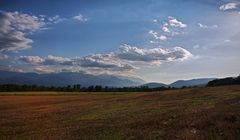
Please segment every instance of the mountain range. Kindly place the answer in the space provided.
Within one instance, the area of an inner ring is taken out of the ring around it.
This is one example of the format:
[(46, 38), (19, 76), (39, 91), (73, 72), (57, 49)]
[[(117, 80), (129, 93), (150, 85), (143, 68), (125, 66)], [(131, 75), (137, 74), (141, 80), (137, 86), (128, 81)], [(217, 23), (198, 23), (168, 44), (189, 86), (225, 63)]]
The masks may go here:
[(157, 83), (155, 82), (143, 84), (142, 86), (148, 86), (150, 88), (165, 87), (171, 87), (180, 88), (184, 86), (188, 87), (191, 86), (203, 86), (207, 84), (208, 82), (213, 80), (217, 78), (199, 78), (199, 79), (183, 80), (179, 80), (172, 83), (168, 85), (163, 83)]
[(84, 73), (63, 72), (59, 73), (42, 74), (32, 73), (8, 72), (10, 71), (0, 71), (0, 84), (12, 84), (25, 85), (23, 84), (30, 85), (55, 86), (65, 86), (69, 85), (80, 84), (85, 87), (93, 85), (93, 86), (97, 85), (113, 87), (125, 87), (144, 86), (148, 86), (149, 88), (166, 87), (174, 87), (178, 88), (184, 86), (190, 86), (205, 85), (210, 81), (211, 81), (217, 78), (205, 78), (186, 80), (179, 80), (168, 85), (163, 83), (158, 83), (154, 82), (150, 83), (147, 83), (143, 80), (139, 78), (122, 76), (104, 75), (92, 75)]
[(115, 87), (136, 86), (142, 85), (142, 84), (146, 83), (144, 80), (137, 78), (126, 77), (122, 76), (102, 75), (93, 75), (82, 73), (65, 72), (45, 74), (29, 73), (11, 72), (7, 71), (0, 71), (0, 84), (13, 84), (24, 85), (24, 84), (28, 85), (32, 85), (53, 86), (65, 86), (69, 85), (80, 84), (85, 87), (93, 85), (93, 86), (97, 85)]

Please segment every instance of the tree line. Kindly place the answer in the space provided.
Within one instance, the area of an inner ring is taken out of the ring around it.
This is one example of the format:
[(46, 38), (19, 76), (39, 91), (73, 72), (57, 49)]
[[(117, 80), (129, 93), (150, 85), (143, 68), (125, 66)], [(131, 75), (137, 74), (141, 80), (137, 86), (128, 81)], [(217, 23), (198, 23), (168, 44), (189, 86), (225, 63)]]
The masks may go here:
[(174, 87), (164, 87), (152, 88), (148, 88), (148, 86), (130, 87), (111, 87), (105, 86), (105, 87), (97, 85), (98, 86), (92, 86), (84, 87), (79, 84), (74, 85), (62, 86), (47, 86), (29, 85), (20, 85), (10, 84), (6, 84), (4, 85), (0, 85), (0, 92), (4, 92), (23, 91), (53, 91), (72, 92), (137, 92), (156, 91), (160, 91), (164, 90), (175, 89)]
[[(100, 86), (100, 85), (84, 87), (79, 84), (64, 86), (49, 86), (29, 85), (25, 85), (7, 84), (3, 84), (5, 85), (0, 85), (0, 92), (4, 92), (23, 91), (52, 91), (71, 92), (141, 92), (158, 91), (174, 89), (178, 89), (174, 87), (163, 87), (165, 86), (154, 88), (149, 88), (148, 86), (130, 87), (116, 87)], [(240, 84), (240, 75), (237, 77), (229, 77), (221, 79), (216, 79), (209, 82), (208, 82), (207, 86), (212, 86), (231, 85), (235, 85)], [(184, 86), (180, 88), (191, 88), (189, 87)], [(196, 86), (191, 86), (194, 87), (198, 87)]]
[(214, 86), (229, 85), (235, 85), (240, 84), (240, 75), (237, 77), (229, 77), (221, 79), (216, 79), (209, 82), (208, 82), (207, 86)]

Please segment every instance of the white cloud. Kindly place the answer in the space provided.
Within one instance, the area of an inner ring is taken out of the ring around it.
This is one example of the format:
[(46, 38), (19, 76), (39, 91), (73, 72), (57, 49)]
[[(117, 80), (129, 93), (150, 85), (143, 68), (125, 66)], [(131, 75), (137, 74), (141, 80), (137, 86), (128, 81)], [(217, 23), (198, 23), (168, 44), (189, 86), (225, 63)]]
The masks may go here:
[(218, 8), (223, 11), (229, 10), (236, 9), (237, 9), (238, 4), (236, 3), (228, 3), (223, 5), (222, 5)]
[(68, 19), (58, 16), (60, 15), (55, 15), (57, 16), (49, 17), (46, 19), (51, 23), (49, 24), (53, 23), (56, 24), (66, 20)]
[(60, 57), (58, 56), (48, 55), (47, 58), (44, 59), (44, 64), (47, 65), (59, 65), (57, 64), (66, 65), (71, 65), (72, 64), (72, 60), (69, 58)]
[(32, 42), (34, 41), (26, 37), (26, 34), (38, 31), (44, 29), (44, 28), (46, 24), (42, 21), (41, 22), (40, 18), (33, 15), (30, 15), (17, 12), (8, 12), (0, 11), (0, 33), (1, 31), (0, 38), (0, 52), (11, 51), (17, 51), (26, 49), (31, 47)]
[(167, 37), (164, 35), (160, 35), (159, 39), (162, 40), (167, 40)]
[(151, 31), (150, 29), (149, 34), (153, 36), (154, 39), (159, 40), (163, 40), (161, 41), (167, 40), (167, 37), (164, 35), (160, 35), (159, 37), (158, 33), (152, 30)]
[(168, 22), (170, 26), (180, 28), (184, 28), (188, 26), (185, 24), (173, 17), (169, 17), (169, 21)]
[(48, 17), (44, 15), (39, 15), (39, 16), (23, 13), (17, 12), (10, 12), (0, 11), (0, 52), (4, 52), (9, 51), (15, 52), (26, 49), (31, 48), (31, 46), (33, 42), (34, 41), (27, 36), (29, 36), (38, 31), (46, 30), (48, 25), (58, 23), (67, 19), (61, 17), (57, 15), (53, 17)]
[(44, 65), (63, 65), (78, 66), (86, 68), (96, 68), (111, 69), (115, 71), (117, 70), (121, 70), (125, 71), (126, 70), (130, 70), (134, 68), (128, 64), (122, 62), (117, 58), (115, 58), (114, 54), (110, 53), (111, 54), (94, 54), (82, 57), (65, 58), (63, 57), (54, 56), (50, 55), (46, 58), (45, 59)]
[(72, 60), (69, 58), (60, 57), (58, 56), (49, 55), (45, 58), (38, 56), (20, 56), (19, 59), (20, 60), (26, 63), (34, 64), (43, 65), (70, 65), (72, 64)]
[(199, 28), (208, 29), (214, 29), (218, 28), (218, 25), (212, 25), (208, 26), (210, 25), (205, 25), (201, 23), (198, 23)]
[(54, 73), (54, 70), (48, 67), (44, 66), (36, 66), (34, 69), (35, 72), (38, 73), (42, 74), (45, 73)]
[(125, 60), (132, 61), (140, 61), (145, 62), (156, 63), (156, 62), (160, 64), (162, 60), (163, 61), (167, 61), (182, 60), (186, 59), (192, 56), (192, 54), (188, 51), (185, 49), (180, 47), (176, 47), (172, 49), (165, 49), (157, 47), (158, 48), (147, 49), (135, 47), (125, 44), (121, 46), (119, 51), (117, 54), (118, 57)]
[(37, 65), (35, 64), (42, 64), (45, 60), (42, 58), (38, 56), (20, 56), (19, 59), (20, 60), (27, 63), (33, 64)]
[(115, 70), (126, 71), (134, 69), (134, 67), (129, 64), (122, 61), (118, 58), (114, 56), (116, 55), (113, 53), (109, 53), (111, 54), (96, 54), (87, 56), (82, 58), (81, 61), (81, 66), (86, 67), (92, 67), (105, 68)]
[(161, 42), (157, 41), (150, 40), (149, 42), (152, 44), (157, 44)]
[(115, 57), (115, 55), (110, 53), (111, 54), (96, 54), (90, 55), (83, 57), (73, 57), (71, 58), (48, 55), (48, 57), (44, 58), (37, 56), (20, 56), (19, 59), (20, 61), (31, 64), (35, 65), (46, 66), (59, 66), (62, 67), (60, 68), (65, 67), (63, 68), (71, 66), (74, 67), (88, 68), (92, 68), (97, 69), (95, 68), (116, 71), (129, 71), (135, 69), (134, 67), (129, 64), (122, 61)]
[(204, 25), (200, 23), (198, 23), (198, 26), (201, 28), (207, 28), (209, 26), (205, 25)]
[(84, 22), (88, 20), (88, 19), (81, 14), (78, 15), (73, 17), (73, 19)]
[(168, 27), (164, 26), (162, 28), (163, 32), (170, 33), (170, 29), (169, 31)]
[(152, 38), (151, 39), (150, 43), (153, 44), (161, 43), (161, 41), (165, 41), (171, 39), (175, 36), (180, 34), (184, 34), (185, 32), (181, 31), (184, 30), (182, 29), (187, 27), (187, 24), (184, 23), (180, 21), (173, 17), (169, 16), (166, 22), (161, 23), (160, 26), (161, 26), (161, 30), (159, 31), (150, 30), (148, 33), (150, 34)]
[(9, 31), (9, 32), (1, 34), (0, 35), (0, 52), (11, 51), (15, 52), (17, 51), (26, 49), (31, 47), (31, 45), (33, 42), (34, 41), (30, 39), (26, 37), (25, 38), (25, 33), (18, 31)]
[(8, 20), (5, 22), (9, 22), (9, 25), (13, 28), (17, 29), (18, 30), (22, 30), (37, 31), (41, 29), (45, 26), (45, 24), (39, 17), (32, 15), (16, 12), (1, 12), (2, 16), (4, 16), (5, 17), (1, 20)]
[(156, 23), (159, 21), (157, 19), (153, 19), (153, 22)]
[(49, 55), (45, 58), (37, 56), (22, 56), (17, 59), (27, 64), (31, 64), (35, 66), (37, 72), (46, 71), (48, 67), (56, 72), (68, 69), (72, 69), (72, 71), (88, 71), (96, 73), (102, 73), (102, 71), (112, 73), (112, 72), (120, 74), (132, 72), (138, 68), (133, 65), (138, 62), (149, 64), (161, 64), (163, 60), (165, 62), (180, 60), (184, 60), (192, 56), (190, 52), (180, 47), (176, 47), (172, 49), (165, 49), (157, 47), (158, 48), (147, 49), (135, 47), (125, 44), (120, 47), (118, 51), (104, 54), (95, 54), (89, 55), (82, 57), (61, 57), (57, 56)]

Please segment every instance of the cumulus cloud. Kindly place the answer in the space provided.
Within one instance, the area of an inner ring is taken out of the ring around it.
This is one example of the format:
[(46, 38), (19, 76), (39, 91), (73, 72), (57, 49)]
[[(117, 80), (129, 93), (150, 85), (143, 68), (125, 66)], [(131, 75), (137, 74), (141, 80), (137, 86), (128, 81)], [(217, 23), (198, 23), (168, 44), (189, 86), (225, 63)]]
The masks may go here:
[(114, 53), (109, 53), (111, 54), (97, 54), (86, 56), (81, 59), (81, 66), (84, 67), (88, 67), (103, 68), (116, 70), (125, 71), (132, 70), (135, 68), (129, 64), (122, 61), (118, 58), (116, 57)]
[(19, 60), (24, 62), (26, 63), (32, 64), (51, 65), (71, 65), (72, 60), (69, 58), (60, 57), (58, 56), (49, 55), (45, 58), (38, 56), (21, 56), (20, 55)]
[(38, 73), (42, 74), (43, 73), (54, 73), (54, 70), (48, 67), (44, 66), (36, 66), (34, 69), (35, 72)]
[(46, 57), (45, 58), (37, 56), (20, 56), (19, 59), (20, 61), (31, 64), (35, 65), (50, 66), (61, 66), (65, 68), (66, 67), (72, 66), (72, 67), (91, 68), (106, 69), (114, 71), (129, 71), (135, 69), (133, 66), (122, 61), (115, 57), (115, 55), (110, 53), (111, 54), (95, 54), (82, 57), (71, 57), (73, 58), (61, 57), (57, 56), (49, 55)]
[(117, 54), (118, 57), (125, 60), (132, 61), (151, 62), (156, 63), (157, 61), (160, 65), (161, 61), (167, 61), (182, 60), (186, 59), (192, 56), (192, 54), (188, 51), (185, 49), (180, 47), (176, 47), (172, 49), (165, 49), (157, 47), (157, 48), (146, 49), (142, 48), (135, 47), (125, 44), (121, 46), (119, 51)]
[(20, 60), (26, 63), (35, 64), (42, 64), (45, 60), (42, 58), (38, 56), (20, 56), (19, 59)]
[(11, 51), (15, 52), (17, 51), (26, 49), (31, 47), (31, 45), (33, 42), (33, 40), (26, 37), (25, 38), (25, 33), (18, 31), (9, 31), (9, 32), (1, 34), (0, 35), (0, 52)]
[(4, 52), (8, 51), (15, 52), (26, 49), (30, 48), (32, 46), (33, 40), (28, 37), (32, 35), (32, 34), (38, 31), (46, 30), (48, 25), (55, 24), (63, 21), (67, 18), (63, 18), (58, 15), (52, 17), (48, 17), (44, 15), (39, 15), (39, 16), (18, 12), (12, 12), (0, 11), (0, 52)]
[(170, 16), (169, 19), (168, 23), (169, 23), (170, 26), (180, 28), (184, 28), (188, 26), (175, 18)]
[(57, 64), (62, 65), (71, 65), (72, 64), (72, 60), (69, 58), (60, 57), (58, 56), (48, 55), (47, 58), (44, 59), (44, 64), (47, 65), (59, 65)]
[(150, 29), (149, 34), (153, 36), (154, 39), (159, 40), (163, 40), (161, 41), (167, 40), (167, 37), (164, 35), (160, 35), (159, 37), (158, 33), (152, 30), (151, 31)]
[(11, 51), (17, 51), (26, 49), (31, 47), (32, 42), (34, 41), (31, 39), (26, 37), (26, 34), (38, 31), (44, 28), (45, 24), (40, 18), (35, 16), (21, 13), (17, 12), (8, 12), (0, 11), (0, 33), (1, 31), (0, 38), (0, 52)]
[(237, 9), (238, 8), (238, 4), (236, 3), (231, 3), (233, 2), (229, 3), (228, 3), (220, 6), (219, 9), (220, 10), (224, 11), (229, 10)]
[(88, 20), (88, 19), (81, 14), (78, 15), (73, 17), (74, 20), (75, 18), (75, 20), (84, 22)]
[(165, 49), (157, 47), (150, 49), (139, 48), (125, 44), (120, 47), (118, 51), (113, 52), (104, 54), (94, 54), (81, 57), (62, 57), (50, 55), (46, 57), (32, 56), (23, 56), (19, 57), (19, 60), (26, 63), (38, 66), (36, 70), (39, 72), (44, 68), (49, 67), (57, 71), (61, 71), (64, 69), (72, 69), (73, 71), (82, 70), (90, 71), (96, 73), (100, 73), (103, 71), (111, 73), (111, 72), (115, 72), (121, 73), (130, 72), (138, 68), (134, 66), (135, 62), (139, 62), (149, 64), (161, 64), (162, 61), (167, 62), (171, 61), (184, 60), (192, 56), (190, 52), (185, 49), (180, 47), (176, 47), (172, 49)]
[(10, 28), (14, 29), (13, 28), (20, 30), (23, 30), (36, 31), (40, 29), (45, 26), (45, 24), (39, 17), (32, 15), (16, 12), (5, 12), (1, 11), (1, 22), (4, 22), (5, 26), (5, 30), (9, 30)]
[(148, 34), (150, 34), (152, 38), (151, 37), (150, 43), (153, 44), (157, 44), (162, 42), (160, 41), (165, 41), (171, 39), (175, 36), (178, 35), (186, 33), (181, 30), (184, 30), (182, 29), (187, 27), (187, 24), (183, 23), (183, 22), (178, 20), (174, 17), (169, 16), (166, 21), (161, 22), (161, 23), (156, 20), (155, 18), (153, 22), (160, 23), (161, 30), (153, 31), (155, 30), (149, 30)]

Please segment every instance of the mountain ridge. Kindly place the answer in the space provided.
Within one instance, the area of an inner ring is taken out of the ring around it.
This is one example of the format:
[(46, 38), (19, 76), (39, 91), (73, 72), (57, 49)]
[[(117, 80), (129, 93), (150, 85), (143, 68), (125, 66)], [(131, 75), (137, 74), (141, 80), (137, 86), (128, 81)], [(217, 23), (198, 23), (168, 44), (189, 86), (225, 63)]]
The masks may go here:
[(155, 82), (151, 82), (141, 85), (143, 86), (147, 86), (150, 88), (167, 87), (171, 87), (180, 88), (184, 86), (188, 87), (191, 86), (203, 86), (207, 84), (208, 82), (213, 80), (217, 78), (194, 78), (196, 79), (182, 80), (178, 80), (170, 84), (167, 84)]
[(64, 86), (76, 84), (79, 84), (86, 87), (89, 86), (95, 86), (97, 85), (113, 87), (130, 87), (143, 86), (147, 86), (150, 88), (167, 87), (171, 87), (180, 88), (184, 86), (188, 87), (189, 86), (194, 86), (205, 85), (210, 81), (211, 81), (217, 78), (203, 78), (184, 80), (178, 80), (170, 84), (167, 84), (155, 82), (150, 82), (148, 83), (141, 79), (140, 78), (123, 76), (105, 75), (94, 75), (82, 73), (70, 72), (53, 73), (47, 74), (40, 74), (31, 72), (27, 73), (16, 72), (4, 71), (0, 71), (0, 84), (12, 84), (25, 85), (23, 84), (30, 85), (55, 86)]
[(154, 82), (150, 82), (142, 85), (143, 86), (147, 86), (149, 88), (153, 88), (164, 87), (168, 87), (168, 85), (163, 83)]
[(31, 84), (32, 85), (53, 86), (64, 86), (76, 84), (80, 84), (85, 87), (93, 85), (93, 86), (97, 85), (115, 87), (134, 86), (138, 86), (146, 83), (145, 81), (139, 78), (135, 78), (120, 76), (121, 77), (110, 75), (93, 75), (82, 73), (65, 72), (57, 73), (46, 74), (28, 73), (12, 72), (4, 71), (0, 71), (0, 76), (1, 74), (0, 80), (0, 84), (15, 84), (22, 85), (26, 84), (27, 85)]
[(179, 88), (185, 86), (203, 86), (207, 84), (208, 82), (213, 80), (217, 78), (196, 78), (198, 79), (194, 78), (196, 79), (182, 80), (178, 80), (170, 84), (169, 86)]

